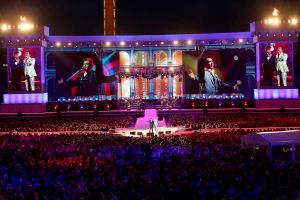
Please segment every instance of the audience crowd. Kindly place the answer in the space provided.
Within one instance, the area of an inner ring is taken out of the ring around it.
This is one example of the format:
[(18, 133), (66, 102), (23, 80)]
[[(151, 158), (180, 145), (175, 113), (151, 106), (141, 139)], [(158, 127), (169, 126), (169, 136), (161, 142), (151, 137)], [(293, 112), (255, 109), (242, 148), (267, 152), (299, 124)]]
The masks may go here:
[[(111, 130), (115, 128), (122, 128), (133, 127), (138, 116), (133, 117), (131, 116), (122, 116), (93, 116), (71, 117), (56, 117), (32, 118), (4, 119), (0, 119), (0, 132), (27, 132), (36, 131), (40, 132), (59, 131), (88, 131)], [(223, 128), (243, 128), (274, 127), (300, 127), (300, 115), (292, 114), (203, 114), (179, 114), (175, 115), (169, 115), (163, 116), (169, 126), (183, 126), (187, 128), (200, 129)]]
[[(96, 199), (113, 200), (126, 199), (130, 200), (139, 199), (229, 199), (240, 199), (244, 200), (253, 199), (298, 199), (300, 194), (300, 167), (299, 163), (284, 162), (279, 165), (267, 159), (266, 149), (262, 147), (255, 149), (241, 144), (240, 139), (247, 131), (233, 129), (226, 131), (203, 132), (187, 135), (163, 137), (139, 138), (124, 137), (113, 134), (98, 134), (99, 128), (112, 129), (118, 127), (126, 127), (131, 126), (134, 119), (130, 117), (88, 117), (29, 119), (25, 118), (0, 120), (0, 130), (9, 132), (0, 134), (0, 199), (19, 199), (50, 200), (54, 199), (73, 200)], [(213, 127), (244, 127), (299, 126), (299, 117), (295, 115), (223, 115), (202, 116), (198, 115), (169, 116), (168, 123), (189, 127), (198, 125), (202, 128)], [(40, 131), (45, 133), (40, 135), (32, 134), (11, 133), (11, 130), (22, 131)], [(51, 134), (51, 131), (64, 131), (75, 130), (82, 132), (77, 134)], [(96, 131), (88, 134), (84, 131)]]
[(123, 128), (132, 126), (133, 118), (129, 116), (97, 116), (86, 116), (82, 117), (62, 117), (28, 118), (23, 117), (18, 119), (1, 119), (0, 124), (0, 132), (30, 132), (34, 131), (38, 132), (61, 131), (89, 131), (110, 130), (116, 128), (116, 127)]
[(128, 138), (112, 135), (88, 134), (44, 134), (39, 136), (31, 134), (26, 135), (14, 134), (2, 135), (0, 147), (0, 199), (109, 199), (113, 200), (120, 199), (252, 199), (296, 199), (300, 188), (300, 165), (293, 163), (278, 167), (267, 160), (266, 152), (262, 149), (254, 151), (250, 148), (242, 147), (240, 142), (241, 132), (231, 131), (227, 132), (204, 133), (183, 136), (144, 138)]
[(188, 115), (174, 115), (169, 117), (168, 120), (169, 125), (176, 126), (184, 126), (187, 128), (203, 129), (204, 128), (246, 128), (269, 127), (300, 127), (300, 115), (296, 114), (230, 114), (210, 114), (202, 115), (204, 114)]

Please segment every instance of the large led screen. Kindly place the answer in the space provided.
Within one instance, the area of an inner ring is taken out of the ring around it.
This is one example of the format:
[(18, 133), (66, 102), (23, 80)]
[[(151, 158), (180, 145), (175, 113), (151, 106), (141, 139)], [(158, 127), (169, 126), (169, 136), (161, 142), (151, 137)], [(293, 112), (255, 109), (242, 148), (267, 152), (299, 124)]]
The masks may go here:
[(263, 88), (279, 88), (294, 87), (294, 78), (293, 55), (293, 43), (260, 43), (259, 46), (259, 51), (261, 52), (260, 57), (260, 63), (258, 64), (259, 68), (259, 74), (260, 86)]
[(41, 56), (41, 52), (40, 48), (11, 48), (7, 50), (8, 68), (8, 92), (11, 93), (40, 92), (41, 90), (41, 62), (40, 64)]
[(68, 52), (51, 52), (47, 58), (47, 65), (48, 69), (52, 67), (56, 74), (54, 86), (49, 81), (48, 86), (48, 91), (51, 95), (51, 100), (66, 99), (73, 99), (80, 100), (95, 98), (97, 99), (101, 96), (117, 96), (117, 83), (115, 75), (119, 64), (119, 54), (114, 51), (105, 52), (95, 51), (70, 51)]
[(184, 76), (184, 93), (187, 95), (191, 94), (196, 95), (201, 94), (205, 96), (224, 95), (240, 94), (244, 96), (251, 96), (252, 93), (255, 86), (255, 54), (252, 50), (244, 48), (223, 48), (221, 49), (208, 49), (201, 51), (184, 51), (183, 54)]

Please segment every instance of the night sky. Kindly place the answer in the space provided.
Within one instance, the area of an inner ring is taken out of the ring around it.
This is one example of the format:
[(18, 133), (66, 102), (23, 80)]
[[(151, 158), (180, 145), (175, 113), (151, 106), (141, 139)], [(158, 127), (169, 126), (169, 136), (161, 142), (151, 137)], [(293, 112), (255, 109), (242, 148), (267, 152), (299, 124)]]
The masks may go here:
[[(117, 0), (117, 35), (166, 34), (195, 33), (230, 32), (249, 31), (249, 24), (253, 21), (263, 19), (267, 15), (271, 14), (274, 6), (280, 10), (280, 16), (296, 15), (300, 16), (300, 0), (231, 0), (187, 0), (183, 1), (175, 0)], [(32, 20), (37, 24), (49, 26), (51, 35), (103, 35), (103, 25), (102, 0), (0, 0), (0, 22), (8, 22), (12, 24), (18, 20), (18, 16), (23, 15)]]

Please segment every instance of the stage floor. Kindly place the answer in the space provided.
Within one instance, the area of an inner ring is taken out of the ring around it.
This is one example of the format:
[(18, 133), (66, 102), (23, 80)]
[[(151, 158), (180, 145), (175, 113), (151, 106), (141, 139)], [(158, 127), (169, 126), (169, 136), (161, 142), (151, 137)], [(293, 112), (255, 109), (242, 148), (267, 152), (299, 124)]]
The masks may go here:
[[(300, 130), (300, 127), (269, 127), (247, 128), (216, 128), (196, 130), (187, 129), (180, 127), (160, 127), (159, 131), (153, 134), (148, 135), (146, 134), (150, 131), (147, 129), (139, 130), (132, 128), (117, 128), (116, 131), (111, 132), (101, 131), (51, 131), (41, 132), (37, 131), (25, 132), (9, 131), (11, 132), (0, 132), (0, 135), (13, 134), (23, 135), (32, 134), (36, 135), (53, 134), (93, 134), (108, 135), (112, 135), (128, 137), (149, 137), (156, 136), (161, 137), (180, 136), (194, 134), (208, 133), (212, 132), (212, 133), (221, 131), (225, 132), (230, 130), (234, 130), (238, 131), (239, 130), (245, 132), (251, 132), (274, 131), (281, 131), (296, 130)], [(131, 132), (135, 132), (135, 134), (131, 134)], [(141, 131), (143, 133), (139, 135), (138, 135)]]
[(163, 126), (165, 127), (158, 127), (157, 130), (152, 133), (148, 132), (151, 130), (147, 129), (143, 129), (127, 128), (116, 128), (115, 130), (116, 134), (118, 134), (124, 136), (136, 137), (151, 136), (171, 135), (173, 135), (174, 133), (185, 132), (185, 128), (183, 127), (169, 127)]

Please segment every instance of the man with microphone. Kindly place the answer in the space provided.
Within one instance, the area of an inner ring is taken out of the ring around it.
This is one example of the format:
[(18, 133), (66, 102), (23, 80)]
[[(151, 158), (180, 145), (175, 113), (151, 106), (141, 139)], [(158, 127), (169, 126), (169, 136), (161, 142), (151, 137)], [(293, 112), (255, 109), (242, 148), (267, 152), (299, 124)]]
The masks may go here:
[(221, 94), (225, 88), (229, 89), (230, 90), (234, 90), (239, 91), (240, 89), (241, 82), (239, 79), (237, 82), (234, 86), (227, 84), (216, 74), (215, 67), (213, 60), (211, 57), (207, 57), (205, 58), (204, 71), (204, 85), (205, 93), (210, 95), (215, 94)]
[(78, 70), (70, 77), (66, 80), (68, 81), (72, 81), (77, 85), (77, 89), (76, 96), (83, 96), (87, 97), (97, 95), (98, 93), (98, 89), (96, 75), (96, 66), (93, 59), (86, 57), (83, 62), (83, 66)]
[(287, 72), (289, 72), (288, 65), (287, 66), (287, 61), (288, 55), (285, 53), (283, 53), (282, 47), (278, 47), (275, 61), (276, 59), (276, 64), (277, 78), (278, 86), (287, 86)]
[(23, 62), (24, 66), (24, 70), (25, 80), (26, 91), (35, 91), (35, 77), (37, 76), (34, 66), (35, 68), (35, 62), (36, 62), (35, 58), (31, 58), (30, 55), (29, 51), (25, 52), (25, 58)]

